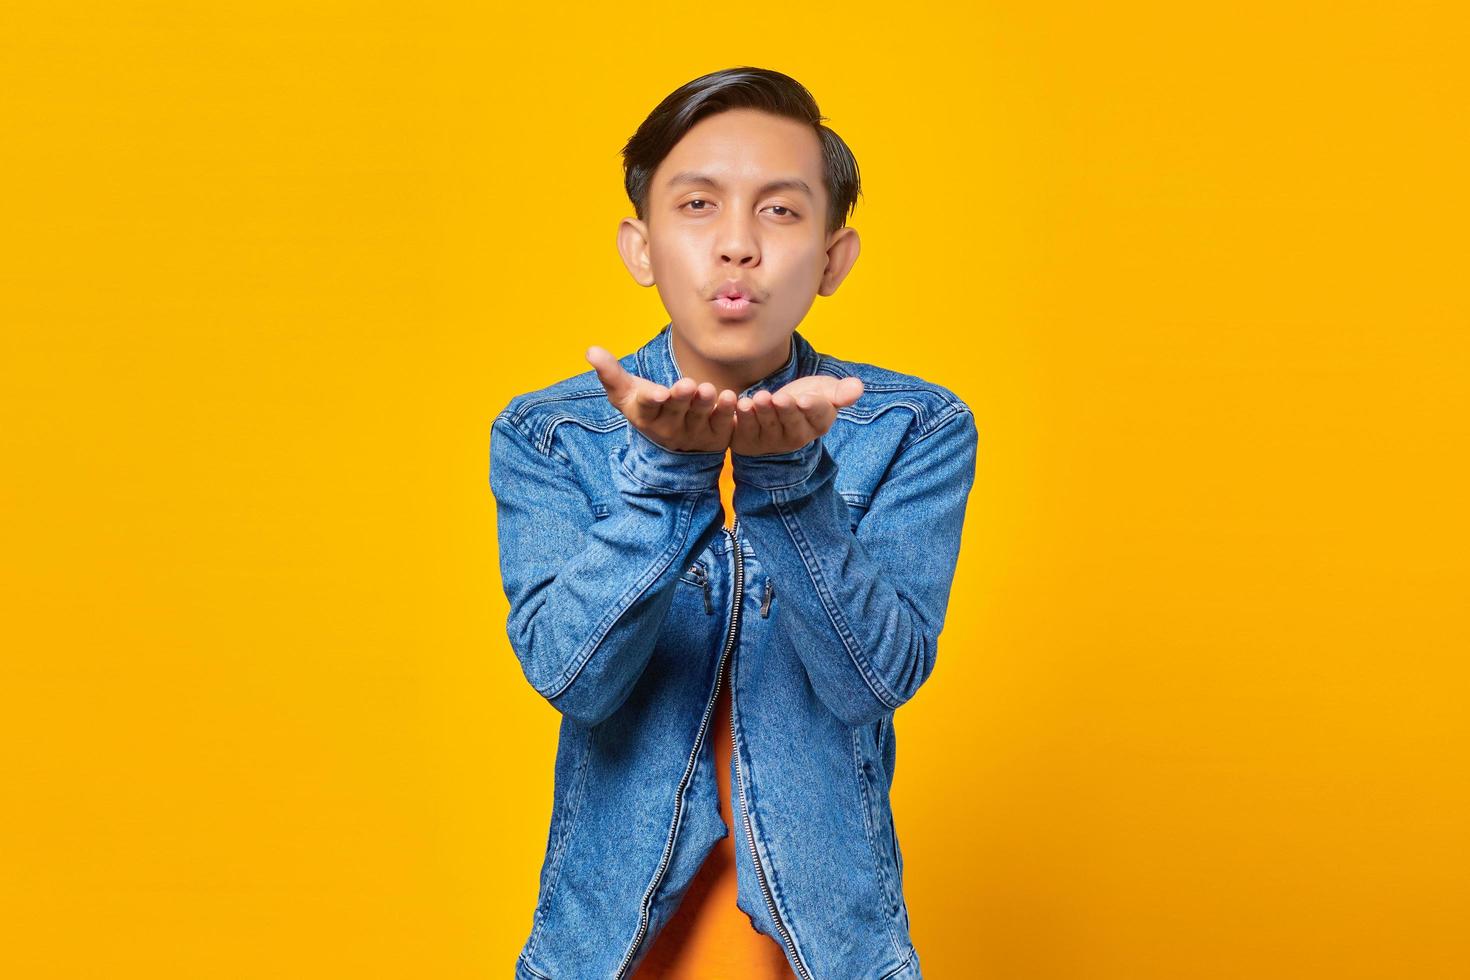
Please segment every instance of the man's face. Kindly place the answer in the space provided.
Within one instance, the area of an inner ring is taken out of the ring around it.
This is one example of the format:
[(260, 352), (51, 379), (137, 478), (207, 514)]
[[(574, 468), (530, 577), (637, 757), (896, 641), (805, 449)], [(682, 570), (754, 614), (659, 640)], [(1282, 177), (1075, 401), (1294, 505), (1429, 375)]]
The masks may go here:
[[(801, 322), (818, 292), (832, 292), (837, 282), (824, 283), (830, 240), (825, 231), (828, 192), (824, 188), (820, 139), (809, 125), (755, 110), (735, 109), (708, 116), (692, 127), (660, 164), (653, 176), (646, 215), (647, 262), (663, 303), (685, 343), (705, 359), (732, 364), (754, 361), (773, 351), (786, 351), (792, 330)], [(720, 300), (719, 293), (733, 282), (745, 301)]]

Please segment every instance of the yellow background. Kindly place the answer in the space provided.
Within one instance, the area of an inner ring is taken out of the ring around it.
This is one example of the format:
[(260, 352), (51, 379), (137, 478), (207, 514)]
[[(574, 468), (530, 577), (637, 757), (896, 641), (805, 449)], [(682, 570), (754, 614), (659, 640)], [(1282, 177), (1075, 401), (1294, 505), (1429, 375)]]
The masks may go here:
[(5, 641), (0, 706), (0, 975), (21, 978), (459, 978), (507, 976), (530, 924), (549, 811), (557, 715), (527, 685), (506, 642), (488, 478), (489, 421), (512, 395), (582, 370), (589, 343), (627, 354), (666, 322), (655, 291), (636, 288), (613, 249), (625, 202), (618, 150), (649, 108), (684, 80), (737, 63), (779, 68), (806, 83), (862, 165), (861, 256), (849, 280), (801, 325), (817, 348), (949, 384), (974, 407), (981, 435), (978, 478), (938, 670), (898, 719), (897, 811), (915, 939), (928, 977), (1039, 980), (1462, 978), (1470, 974), (1467, 713), (1467, 232), (1466, 23), (1453, 4), (1173, 3), (790, 6), (136, 2), (57, 5), (28, 0), (0, 12), (0, 460), (0, 617)]

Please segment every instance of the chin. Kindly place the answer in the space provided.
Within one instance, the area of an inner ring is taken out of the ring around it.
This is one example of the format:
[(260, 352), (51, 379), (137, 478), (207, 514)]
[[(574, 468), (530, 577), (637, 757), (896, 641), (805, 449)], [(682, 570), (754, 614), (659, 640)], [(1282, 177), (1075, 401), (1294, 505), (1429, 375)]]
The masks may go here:
[(770, 344), (764, 333), (749, 329), (749, 324), (737, 325), (742, 329), (733, 329), (731, 324), (715, 323), (704, 335), (700, 344), (701, 350), (708, 358), (730, 361), (740, 361), (759, 356)]

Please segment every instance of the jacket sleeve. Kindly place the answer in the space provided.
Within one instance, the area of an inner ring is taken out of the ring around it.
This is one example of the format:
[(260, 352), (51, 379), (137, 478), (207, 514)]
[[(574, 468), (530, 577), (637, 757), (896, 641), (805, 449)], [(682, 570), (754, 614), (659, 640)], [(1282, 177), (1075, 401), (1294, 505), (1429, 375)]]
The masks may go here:
[(870, 508), (853, 532), (846, 502), (834, 487), (838, 466), (819, 438), (791, 453), (733, 457), (735, 509), (765, 568), (783, 572), (775, 581), (779, 627), (789, 634), (817, 694), (840, 720), (851, 726), (869, 725), (911, 699), (933, 670), (959, 550), (967, 499), (974, 481), (978, 436), (972, 412), (961, 404), (910, 436), (872, 496)]
[(596, 520), (587, 494), (571, 466), (553, 447), (543, 451), (531, 434), (507, 409), (492, 422), (489, 481), (496, 504), (501, 581), (508, 601), (507, 636), (530, 685), (564, 715), (585, 728), (600, 724), (624, 702), (649, 661), (681, 572), (718, 530), (722, 509), (717, 486), (725, 453), (675, 451), (660, 446), (629, 424), (627, 441), (608, 456), (617, 497), (608, 516)]

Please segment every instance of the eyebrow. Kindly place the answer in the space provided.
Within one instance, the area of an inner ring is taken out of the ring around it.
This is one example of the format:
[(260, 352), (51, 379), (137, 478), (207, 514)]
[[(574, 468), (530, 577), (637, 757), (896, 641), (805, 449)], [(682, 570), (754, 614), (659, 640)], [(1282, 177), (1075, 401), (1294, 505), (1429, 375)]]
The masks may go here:
[[(793, 190), (803, 193), (809, 198), (816, 198), (810, 187), (804, 180), (792, 177), (769, 180), (757, 188), (757, 194), (761, 195), (774, 190)], [(675, 174), (668, 180), (667, 185), (671, 187), (682, 184), (704, 184), (723, 190), (723, 185), (710, 175), (691, 171), (683, 171)]]

